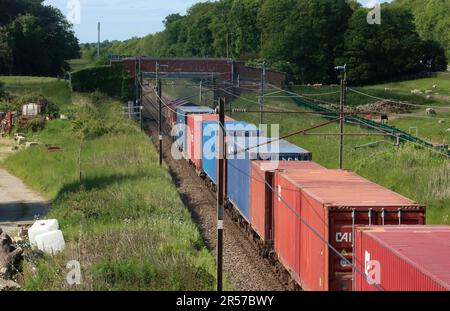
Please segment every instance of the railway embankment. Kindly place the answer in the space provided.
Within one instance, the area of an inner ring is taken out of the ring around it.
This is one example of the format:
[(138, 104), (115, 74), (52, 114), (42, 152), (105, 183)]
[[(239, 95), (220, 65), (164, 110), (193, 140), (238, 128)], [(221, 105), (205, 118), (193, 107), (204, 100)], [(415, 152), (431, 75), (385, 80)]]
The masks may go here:
[[(42, 218), (53, 218), (58, 220), (66, 242), (65, 251), (52, 256), (33, 251), (25, 244), (24, 260), (13, 278), (26, 290), (211, 290), (215, 288), (214, 258), (206, 246), (198, 229), (181, 199), (166, 167), (159, 167), (156, 151), (138, 125), (122, 116), (121, 103), (99, 94), (95, 93), (90, 95), (75, 94), (72, 99), (73, 105), (68, 105), (65, 112), (69, 119), (48, 121), (42, 131), (27, 133), (27, 137), (42, 143), (8, 157), (1, 165), (52, 202), (52, 210)], [(81, 277), (75, 283), (66, 281), (70, 273), (79, 273)], [(79, 271), (66, 268), (70, 262), (79, 262)], [(56, 152), (49, 152), (48, 145), (56, 146)]]

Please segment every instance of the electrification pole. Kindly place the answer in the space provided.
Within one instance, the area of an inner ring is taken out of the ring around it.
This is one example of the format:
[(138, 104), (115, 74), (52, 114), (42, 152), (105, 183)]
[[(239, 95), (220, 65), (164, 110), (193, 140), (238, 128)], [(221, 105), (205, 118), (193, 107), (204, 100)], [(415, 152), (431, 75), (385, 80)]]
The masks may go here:
[(159, 113), (158, 121), (159, 125), (159, 160), (160, 166), (162, 166), (163, 158), (163, 141), (162, 120), (162, 85), (161, 80), (159, 77), (159, 71), (160, 67), (168, 67), (168, 65), (160, 65), (159, 62), (156, 62), (156, 72), (155, 70), (156, 76), (157, 98), (159, 109), (158, 107)]
[(347, 74), (347, 66), (346, 64), (343, 66), (339, 66), (335, 67), (336, 70), (340, 70), (341, 71), (343, 75), (341, 79), (340, 88), (341, 93), (340, 96), (340, 115), (339, 146), (339, 169), (343, 169), (344, 165), (343, 164), (343, 152), (344, 136), (345, 114), (344, 108), (345, 108), (346, 99), (347, 81), (346, 82)]
[(160, 166), (162, 166), (163, 160), (163, 142), (162, 123), (162, 84), (160, 79), (158, 79), (157, 84), (158, 97), (159, 115), (158, 119), (159, 127), (159, 162)]
[(134, 116), (136, 112), (136, 108), (134, 108), (138, 105), (140, 98), (140, 89), (139, 82), (140, 66), (140, 62), (138, 58), (136, 56), (135, 61), (135, 100), (132, 109), (133, 114)]
[(102, 23), (98, 22), (98, 35), (97, 50), (97, 58), (101, 57), (100, 56), (100, 48), (101, 32), (101, 24)]
[(217, 291), (223, 291), (223, 241), (224, 219), (224, 196), (225, 192), (224, 177), (224, 164), (226, 159), (225, 144), (225, 98), (220, 96), (219, 101), (219, 120), (218, 143), (218, 157), (219, 155), (218, 164), (218, 185), (217, 208)]
[(213, 104), (212, 104), (214, 108), (216, 105), (216, 95), (215, 97), (216, 93), (216, 81), (214, 75), (214, 73), (211, 73), (212, 85), (212, 98)]
[(138, 106), (140, 113), (140, 123), (141, 131), (143, 128), (143, 119), (142, 115), (143, 105), (143, 94), (144, 90), (143, 79), (143, 74), (141, 66), (142, 66), (142, 58), (140, 55), (139, 60), (139, 71), (140, 91), (139, 108)]
[(262, 125), (264, 121), (264, 100), (265, 88), (266, 72), (265, 63), (264, 61), (262, 65), (261, 84), (261, 90), (260, 105), (260, 124)]
[(203, 94), (202, 83), (203, 82), (201, 79), (200, 83), (200, 87), (199, 100), (199, 105), (202, 105), (202, 99), (203, 101), (202, 97), (203, 95), (202, 92)]

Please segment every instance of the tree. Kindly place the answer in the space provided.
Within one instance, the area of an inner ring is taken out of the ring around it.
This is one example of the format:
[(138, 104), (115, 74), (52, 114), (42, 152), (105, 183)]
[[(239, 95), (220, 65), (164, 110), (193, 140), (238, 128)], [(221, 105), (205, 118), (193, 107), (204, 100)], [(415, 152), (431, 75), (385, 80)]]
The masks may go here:
[(341, 56), (343, 51), (343, 34), (347, 28), (347, 22), (353, 12), (345, 0), (267, 0), (262, 7), (259, 16), (259, 23), (263, 31), (263, 44), (262, 55), (272, 63), (288, 62), (293, 69), (296, 77), (303, 82), (330, 82), (336, 80), (336, 73), (334, 69), (335, 58)]
[(385, 5), (383, 9), (382, 21), (381, 25), (368, 25), (366, 18), (368, 13), (368, 9), (362, 8), (358, 9), (353, 15), (349, 22), (349, 27), (345, 35), (345, 51), (343, 57), (337, 59), (337, 64), (347, 63), (349, 68), (348, 79), (353, 82), (371, 82), (405, 74), (415, 73), (424, 70), (420, 63), (423, 57), (422, 53), (423, 47), (422, 41), (416, 31), (411, 13), (403, 9)]
[(214, 15), (214, 3), (206, 2), (204, 3), (198, 3), (194, 5), (188, 10), (188, 14), (185, 20), (187, 26), (186, 37), (184, 45), (184, 52), (185, 56), (211, 57), (214, 53), (212, 45), (213, 41), (213, 37), (209, 27)]
[(11, 50), (8, 43), (8, 33), (5, 27), (0, 27), (0, 73), (10, 73), (11, 71), (12, 57)]
[(395, 0), (392, 4), (392, 6), (400, 7), (411, 11), (415, 17), (415, 23), (418, 32), (422, 39), (427, 40), (433, 40), (439, 42), (446, 51), (447, 56), (450, 60), (450, 1), (446, 0)]
[(3, 82), (1, 80), (0, 83), (0, 99), (3, 99), (5, 95), (5, 87)]
[[(50, 75), (52, 76), (60, 74), (68, 67), (64, 60), (79, 57), (79, 50), (78, 41), (73, 32), (72, 27), (60, 11), (50, 6), (44, 6), (42, 0), (20, 0), (15, 2), (2, 1), (0, 5), (4, 10), (0, 14), (0, 19), (6, 25), (0, 28), (0, 45), (2, 48), (0, 51), (0, 73), (10, 73), (28, 75)], [(4, 65), (9, 63), (9, 67)]]
[(447, 67), (448, 61), (445, 50), (438, 42), (431, 40), (427, 40), (422, 42), (421, 47), (422, 58), (421, 59), (421, 64), (425, 66), (427, 71), (435, 72), (440, 71), (445, 71)]
[(225, 0), (216, 2), (215, 15), (209, 27), (213, 34), (214, 41), (213, 45), (216, 56), (225, 57), (227, 54), (231, 57), (238, 57), (242, 59), (248, 59), (258, 57), (261, 47), (261, 30), (258, 26), (258, 22), (257, 17), (264, 0)]

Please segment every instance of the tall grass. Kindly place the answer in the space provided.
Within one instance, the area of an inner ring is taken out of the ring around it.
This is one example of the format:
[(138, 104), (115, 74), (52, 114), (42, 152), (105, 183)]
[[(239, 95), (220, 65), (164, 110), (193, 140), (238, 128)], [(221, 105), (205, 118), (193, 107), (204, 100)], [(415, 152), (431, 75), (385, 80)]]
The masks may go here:
[[(215, 282), (214, 271), (214, 259), (206, 248), (198, 231), (188, 211), (184, 206), (166, 169), (159, 167), (157, 155), (148, 138), (133, 124), (121, 116), (120, 103), (96, 96), (89, 99), (77, 93), (76, 122), (58, 120), (49, 122), (42, 132), (35, 134), (34, 138), (46, 144), (55, 144), (64, 149), (61, 153), (49, 153), (46, 148), (40, 147), (24, 150), (7, 159), (4, 164), (7, 169), (53, 201), (52, 209), (48, 217), (58, 219), (69, 245), (63, 254), (37, 261), (37, 275), (29, 264), (25, 268), (24, 288), (31, 290), (212, 290)], [(74, 289), (66, 283), (66, 262), (77, 259), (81, 264), (83, 272), (83, 283)], [(81, 152), (81, 181), (79, 177), (78, 155), (81, 137), (84, 137)], [(80, 123), (84, 126), (85, 133), (80, 136)]]
[(32, 93), (40, 94), (47, 98), (50, 101), (54, 103), (61, 108), (67, 108), (71, 103), (71, 92), (68, 82), (54, 78), (48, 77), (37, 77), (15, 76), (0, 76), (0, 81), (4, 82), (6, 86), (6, 91), (14, 94), (15, 95), (22, 95)]

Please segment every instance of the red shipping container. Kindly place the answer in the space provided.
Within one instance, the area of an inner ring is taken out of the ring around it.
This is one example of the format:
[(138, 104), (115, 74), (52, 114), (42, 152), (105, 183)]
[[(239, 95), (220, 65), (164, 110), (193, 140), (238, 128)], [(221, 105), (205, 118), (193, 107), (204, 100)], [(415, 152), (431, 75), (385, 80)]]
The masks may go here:
[(274, 187), (273, 180), (275, 171), (291, 171), (301, 169), (326, 169), (315, 162), (309, 161), (252, 161), (250, 170), (251, 174), (250, 185), (250, 216), (251, 226), (263, 241), (271, 242), (273, 238), (273, 200), (272, 189), (265, 183), (268, 183), (272, 188)]
[[(351, 261), (353, 252), (352, 241), (355, 225), (424, 224), (425, 220), (425, 207), (394, 192), (373, 183), (353, 173), (339, 170), (298, 170), (293, 172), (275, 172), (275, 190), (281, 195), (282, 200), (274, 193), (274, 244), (279, 260), (303, 289), (315, 291), (342, 290), (352, 290), (352, 267), (340, 255)], [(341, 255), (336, 254), (327, 244), (331, 244)]]
[(376, 291), (380, 290), (389, 291), (450, 291), (450, 227), (446, 226), (390, 226), (388, 227), (377, 227), (359, 228), (356, 233), (355, 263), (358, 269), (369, 277), (367, 279), (359, 273), (355, 273), (355, 285), (357, 291)]
[[(197, 169), (201, 170), (202, 166), (202, 129), (203, 129), (202, 125), (203, 121), (219, 121), (217, 114), (201, 114), (203, 115), (192, 114), (187, 117), (188, 132), (187, 143), (187, 155), (189, 160), (195, 165)], [(231, 118), (226, 116), (225, 121), (235, 121)]]

